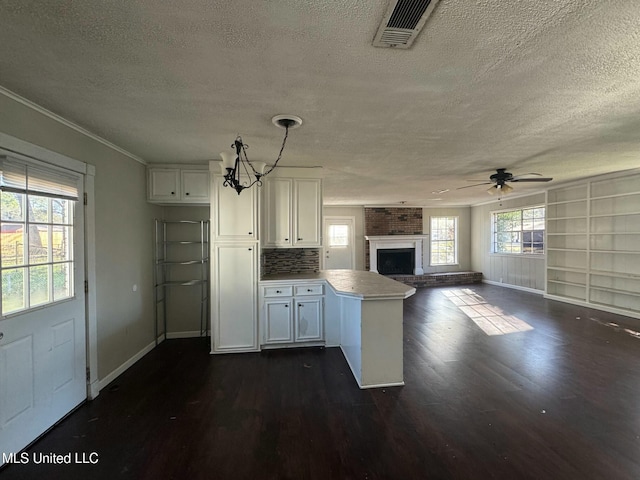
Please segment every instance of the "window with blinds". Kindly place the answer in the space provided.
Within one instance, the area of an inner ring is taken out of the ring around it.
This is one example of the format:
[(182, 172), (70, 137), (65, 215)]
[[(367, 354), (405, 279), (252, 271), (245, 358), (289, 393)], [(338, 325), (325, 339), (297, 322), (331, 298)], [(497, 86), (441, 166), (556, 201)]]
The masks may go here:
[(74, 297), (73, 280), (74, 267), (73, 250), (73, 228), (75, 203), (78, 199), (78, 187), (79, 177), (51, 168), (26, 163), (7, 157), (0, 157), (0, 245), (1, 311), (3, 316)]

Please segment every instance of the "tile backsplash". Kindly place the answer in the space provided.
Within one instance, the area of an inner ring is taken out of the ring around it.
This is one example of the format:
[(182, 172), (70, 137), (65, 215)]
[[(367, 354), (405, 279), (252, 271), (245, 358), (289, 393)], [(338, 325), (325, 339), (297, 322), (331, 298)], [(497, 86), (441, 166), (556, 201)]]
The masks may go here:
[(320, 249), (316, 248), (306, 248), (302, 249), (296, 248), (275, 248), (273, 249), (262, 249), (261, 261), (262, 269), (262, 276), (273, 274), (288, 273), (295, 273), (316, 272), (320, 270)]

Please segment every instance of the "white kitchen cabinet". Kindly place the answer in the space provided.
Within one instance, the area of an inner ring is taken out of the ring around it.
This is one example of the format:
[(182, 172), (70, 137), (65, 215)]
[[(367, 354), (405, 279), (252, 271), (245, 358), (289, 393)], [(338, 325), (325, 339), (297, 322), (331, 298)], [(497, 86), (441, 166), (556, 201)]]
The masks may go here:
[(148, 201), (152, 203), (173, 204), (209, 204), (210, 199), (209, 194), (209, 171), (201, 168), (189, 168), (162, 166), (150, 166), (148, 169)]
[(295, 342), (322, 341), (323, 337), (322, 298), (308, 298), (304, 299), (296, 298), (295, 321)]
[(181, 200), (186, 203), (198, 203), (209, 204), (210, 200), (209, 195), (210, 175), (208, 170), (181, 170)]
[(272, 300), (264, 303), (264, 330), (263, 335), (265, 344), (282, 343), (290, 343), (294, 341), (293, 317), (292, 300), (286, 299), (284, 300)]
[(277, 247), (290, 247), (292, 244), (292, 220), (291, 216), (292, 208), (292, 204), (293, 180), (288, 178), (275, 178), (266, 180), (264, 187), (265, 201), (265, 221), (264, 226), (265, 236), (265, 245)]
[(293, 246), (302, 247), (321, 247), (321, 221), (322, 209), (321, 186), (321, 180), (317, 179), (294, 179), (294, 186), (293, 217), (293, 227), (294, 233), (293, 242)]
[(263, 285), (261, 294), (263, 299), (263, 306), (261, 314), (262, 345), (299, 346), (304, 343), (315, 345), (324, 344), (323, 283), (294, 285), (288, 284)]
[(213, 246), (213, 262), (212, 343), (212, 353), (256, 351), (258, 347), (257, 308), (257, 244), (229, 243), (218, 243)]
[(214, 239), (219, 241), (244, 240), (250, 241), (258, 239), (257, 192), (258, 187), (254, 187), (243, 190), (240, 195), (232, 188), (223, 186), (224, 178), (220, 175), (214, 175), (212, 179), (213, 194), (212, 202), (214, 206), (212, 211), (214, 230)]
[(264, 193), (265, 215), (265, 221), (263, 225), (265, 247), (321, 247), (321, 241), (322, 183), (320, 179), (276, 178), (265, 179)]
[(150, 168), (148, 171), (148, 198), (149, 202), (180, 202), (180, 173), (179, 169), (159, 168)]

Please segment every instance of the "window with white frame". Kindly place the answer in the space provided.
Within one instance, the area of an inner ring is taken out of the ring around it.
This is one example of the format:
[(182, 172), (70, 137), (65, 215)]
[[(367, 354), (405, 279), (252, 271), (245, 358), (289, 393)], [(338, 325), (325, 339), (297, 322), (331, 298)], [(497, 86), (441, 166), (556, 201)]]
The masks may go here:
[(544, 254), (545, 218), (545, 207), (539, 206), (491, 213), (492, 215), (492, 253), (510, 254)]
[(445, 216), (441, 217), (431, 217), (430, 222), (430, 265), (454, 265), (458, 263), (457, 250), (458, 252), (458, 217), (450, 216)]
[(73, 278), (74, 265), (73, 252), (73, 233), (74, 209), (78, 194), (76, 177), (10, 160), (5, 157), (0, 159), (0, 242), (1, 314), (6, 315), (74, 297)]

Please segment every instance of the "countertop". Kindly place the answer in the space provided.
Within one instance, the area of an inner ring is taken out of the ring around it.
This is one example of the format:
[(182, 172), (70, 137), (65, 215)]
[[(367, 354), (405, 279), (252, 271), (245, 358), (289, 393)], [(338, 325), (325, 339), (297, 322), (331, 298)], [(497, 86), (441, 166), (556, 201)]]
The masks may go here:
[(402, 299), (407, 298), (415, 293), (415, 288), (404, 284), (374, 272), (351, 270), (325, 270), (318, 272), (287, 274), (276, 274), (264, 276), (259, 282), (315, 281), (326, 281), (337, 295), (359, 298), (364, 300), (387, 299)]

